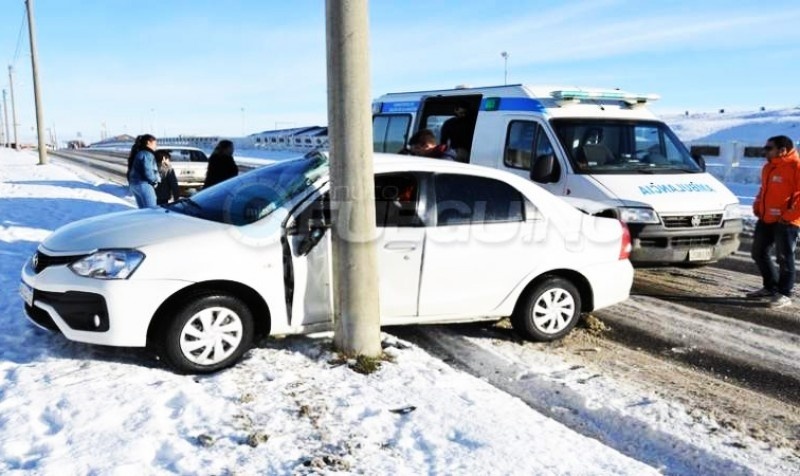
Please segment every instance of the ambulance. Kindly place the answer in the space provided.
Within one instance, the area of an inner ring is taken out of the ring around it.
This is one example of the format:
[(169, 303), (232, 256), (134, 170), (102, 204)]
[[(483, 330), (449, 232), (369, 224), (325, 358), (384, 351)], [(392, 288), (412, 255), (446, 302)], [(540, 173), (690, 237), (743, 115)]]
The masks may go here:
[(467, 146), (458, 156), (461, 161), (504, 170), (526, 177), (588, 214), (616, 218), (626, 223), (631, 233), (633, 248), (630, 260), (637, 266), (675, 264), (702, 265), (722, 259), (738, 249), (743, 224), (737, 197), (719, 181), (707, 172), (701, 158), (693, 158), (671, 129), (646, 107), (659, 96), (626, 92), (616, 89), (533, 86), (517, 84), (485, 87), (457, 87), (453, 89), (385, 94), (373, 102), (373, 143), (375, 152), (397, 152), (407, 147), (407, 141), (417, 130), (430, 129), (441, 139), (441, 129), (452, 130), (456, 123)]

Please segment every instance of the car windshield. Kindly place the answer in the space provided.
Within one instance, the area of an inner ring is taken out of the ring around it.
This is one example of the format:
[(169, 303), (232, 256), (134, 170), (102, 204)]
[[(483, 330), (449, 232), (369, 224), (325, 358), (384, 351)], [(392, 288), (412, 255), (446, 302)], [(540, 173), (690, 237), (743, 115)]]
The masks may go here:
[(328, 160), (325, 155), (318, 153), (311, 153), (302, 158), (283, 161), (251, 171), (203, 190), (189, 198), (181, 200), (166, 206), (169, 210), (207, 220), (240, 226), (255, 222), (267, 216), (291, 199), (304, 191), (320, 178), (328, 173)]
[(552, 124), (564, 149), (567, 153), (575, 171), (580, 174), (658, 173), (702, 173), (701, 169), (691, 157), (688, 151), (669, 128), (663, 123), (655, 121), (625, 121), (582, 119), (553, 119)]

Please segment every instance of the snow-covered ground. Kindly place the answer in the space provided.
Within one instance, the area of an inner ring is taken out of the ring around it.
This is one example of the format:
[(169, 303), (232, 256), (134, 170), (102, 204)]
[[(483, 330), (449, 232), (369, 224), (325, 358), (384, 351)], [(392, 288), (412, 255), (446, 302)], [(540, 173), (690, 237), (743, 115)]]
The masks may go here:
[(518, 354), (513, 344), (491, 349), (499, 360), (519, 367), (518, 385), (547, 385), (539, 393), (556, 412), (573, 412), (572, 420), (586, 418), (586, 426), (605, 433), (620, 431), (617, 450), (568, 428), (487, 383), (452, 368), (415, 347), (385, 334), (387, 360), (375, 374), (363, 375), (338, 362), (327, 334), (266, 340), (253, 349), (238, 366), (215, 375), (198, 377), (176, 375), (161, 368), (148, 353), (137, 349), (112, 349), (72, 343), (26, 322), (18, 293), (20, 268), (47, 234), (60, 226), (78, 219), (134, 206), (125, 189), (57, 161), (39, 167), (35, 153), (0, 150), (0, 327), (0, 474), (315, 474), (333, 472), (361, 474), (692, 474), (698, 471), (722, 474), (794, 474), (796, 459), (690, 414), (686, 409), (628, 384), (603, 376), (585, 375), (554, 355)]
[(769, 137), (779, 135), (785, 135), (796, 141), (800, 141), (800, 107), (760, 111), (735, 111), (694, 113), (679, 115), (666, 115), (661, 118), (672, 128), (682, 141), (689, 142), (711, 144), (736, 141), (749, 145), (761, 145)]

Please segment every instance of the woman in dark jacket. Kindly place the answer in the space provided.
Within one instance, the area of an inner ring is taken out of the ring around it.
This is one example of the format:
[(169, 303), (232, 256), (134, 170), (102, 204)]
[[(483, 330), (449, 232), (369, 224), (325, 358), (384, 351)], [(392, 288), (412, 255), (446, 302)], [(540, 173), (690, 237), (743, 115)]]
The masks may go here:
[(178, 200), (179, 196), (179, 186), (175, 172), (171, 165), (171, 156), (167, 150), (159, 150), (155, 152), (155, 156), (161, 181), (156, 187), (157, 204), (162, 205), (166, 204), (173, 200)]
[(207, 171), (204, 183), (204, 188), (206, 188), (238, 175), (238, 168), (233, 158), (234, 146), (230, 140), (221, 140), (216, 146), (209, 159)]

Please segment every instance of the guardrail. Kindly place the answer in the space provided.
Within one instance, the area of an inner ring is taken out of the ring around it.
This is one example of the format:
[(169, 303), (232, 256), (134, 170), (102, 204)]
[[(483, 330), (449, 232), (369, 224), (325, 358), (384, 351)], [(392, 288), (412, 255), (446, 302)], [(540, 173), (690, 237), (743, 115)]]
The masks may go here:
[[(118, 150), (98, 149), (90, 149), (61, 149), (49, 152), (53, 155), (86, 165), (90, 168), (93, 168), (113, 175), (122, 182), (126, 182), (128, 152)], [(244, 173), (257, 168), (272, 164), (275, 160), (258, 158), (238, 157), (235, 160), (240, 172)]]
[(112, 175), (121, 182), (126, 182), (127, 167), (126, 158), (115, 157), (108, 155), (102, 155), (94, 153), (88, 153), (83, 150), (58, 150), (49, 152), (52, 155), (63, 158), (86, 165), (90, 168), (97, 169)]

